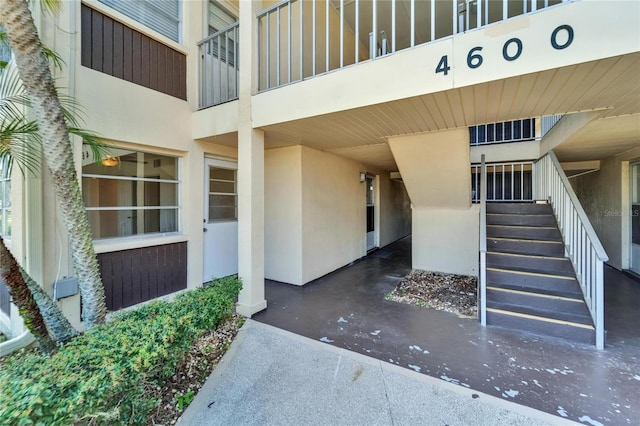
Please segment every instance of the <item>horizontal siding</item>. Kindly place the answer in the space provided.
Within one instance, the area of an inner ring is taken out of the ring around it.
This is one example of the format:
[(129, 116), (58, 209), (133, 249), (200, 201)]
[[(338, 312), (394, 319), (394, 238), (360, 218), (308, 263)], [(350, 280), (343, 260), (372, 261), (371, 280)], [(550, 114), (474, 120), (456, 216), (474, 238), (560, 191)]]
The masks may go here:
[(10, 317), (11, 310), (10, 307), (10, 300), (11, 300), (8, 288), (5, 283), (1, 278), (0, 281), (0, 310), (6, 315)]
[(181, 290), (186, 289), (187, 285), (187, 242), (171, 244), (98, 254), (98, 260), (105, 290), (107, 308), (112, 311), (127, 307)]
[(85, 5), (82, 5), (81, 20), (81, 65), (180, 99), (186, 100), (186, 56), (179, 52)]

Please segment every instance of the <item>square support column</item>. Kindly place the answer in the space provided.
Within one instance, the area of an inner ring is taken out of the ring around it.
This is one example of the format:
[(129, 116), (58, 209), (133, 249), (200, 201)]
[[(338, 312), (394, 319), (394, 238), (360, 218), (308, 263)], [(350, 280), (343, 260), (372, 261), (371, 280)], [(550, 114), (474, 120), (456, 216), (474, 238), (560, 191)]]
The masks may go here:
[(248, 317), (266, 308), (264, 276), (264, 131), (253, 128), (251, 105), (251, 97), (255, 90), (257, 81), (257, 21), (255, 17), (261, 2), (241, 1), (239, 7), (239, 61), (243, 66), (239, 68), (238, 85), (239, 94), (238, 107), (238, 262), (238, 274), (243, 283), (237, 306), (237, 313)]

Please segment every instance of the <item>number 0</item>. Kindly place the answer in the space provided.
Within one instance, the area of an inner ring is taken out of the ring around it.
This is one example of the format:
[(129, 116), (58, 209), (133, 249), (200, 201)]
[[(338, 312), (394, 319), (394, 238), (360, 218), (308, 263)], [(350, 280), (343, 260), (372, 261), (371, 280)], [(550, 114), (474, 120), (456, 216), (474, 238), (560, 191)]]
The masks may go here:
[(443, 75), (447, 75), (450, 68), (448, 65), (448, 57), (449, 56), (446, 55), (442, 56), (435, 70), (435, 73), (439, 73), (441, 72), (445, 74)]

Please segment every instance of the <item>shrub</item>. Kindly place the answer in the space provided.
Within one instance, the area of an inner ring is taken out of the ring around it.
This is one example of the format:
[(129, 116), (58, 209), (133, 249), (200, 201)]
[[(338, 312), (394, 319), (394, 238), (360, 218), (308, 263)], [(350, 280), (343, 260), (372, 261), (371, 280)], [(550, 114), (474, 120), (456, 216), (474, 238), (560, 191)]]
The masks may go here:
[(72, 340), (50, 358), (38, 353), (28, 352), (8, 359), (0, 371), (0, 420), (2, 424), (28, 425), (33, 424), (59, 425), (95, 423), (100, 424), (144, 424), (149, 413), (159, 403), (147, 396), (147, 389), (157, 387), (175, 372), (176, 367), (195, 339), (209, 329), (213, 329), (232, 314), (235, 299), (242, 285), (237, 278), (225, 278), (194, 290), (180, 294), (173, 302), (155, 301), (137, 309), (120, 313), (110, 322), (94, 328)]

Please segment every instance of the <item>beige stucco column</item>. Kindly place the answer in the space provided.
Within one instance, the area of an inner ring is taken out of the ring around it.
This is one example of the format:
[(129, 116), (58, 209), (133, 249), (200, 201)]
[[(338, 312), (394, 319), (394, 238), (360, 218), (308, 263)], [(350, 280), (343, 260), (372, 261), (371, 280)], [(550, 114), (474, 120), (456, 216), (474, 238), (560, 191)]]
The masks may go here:
[(261, 3), (250, 1), (241, 1), (239, 12), (239, 63), (244, 65), (239, 68), (238, 157), (238, 260), (239, 276), (243, 282), (243, 287), (238, 299), (237, 312), (246, 317), (266, 308), (266, 302), (264, 294), (264, 132), (253, 128), (251, 109), (251, 96), (257, 86), (257, 62), (256, 47), (257, 23), (255, 17)]

